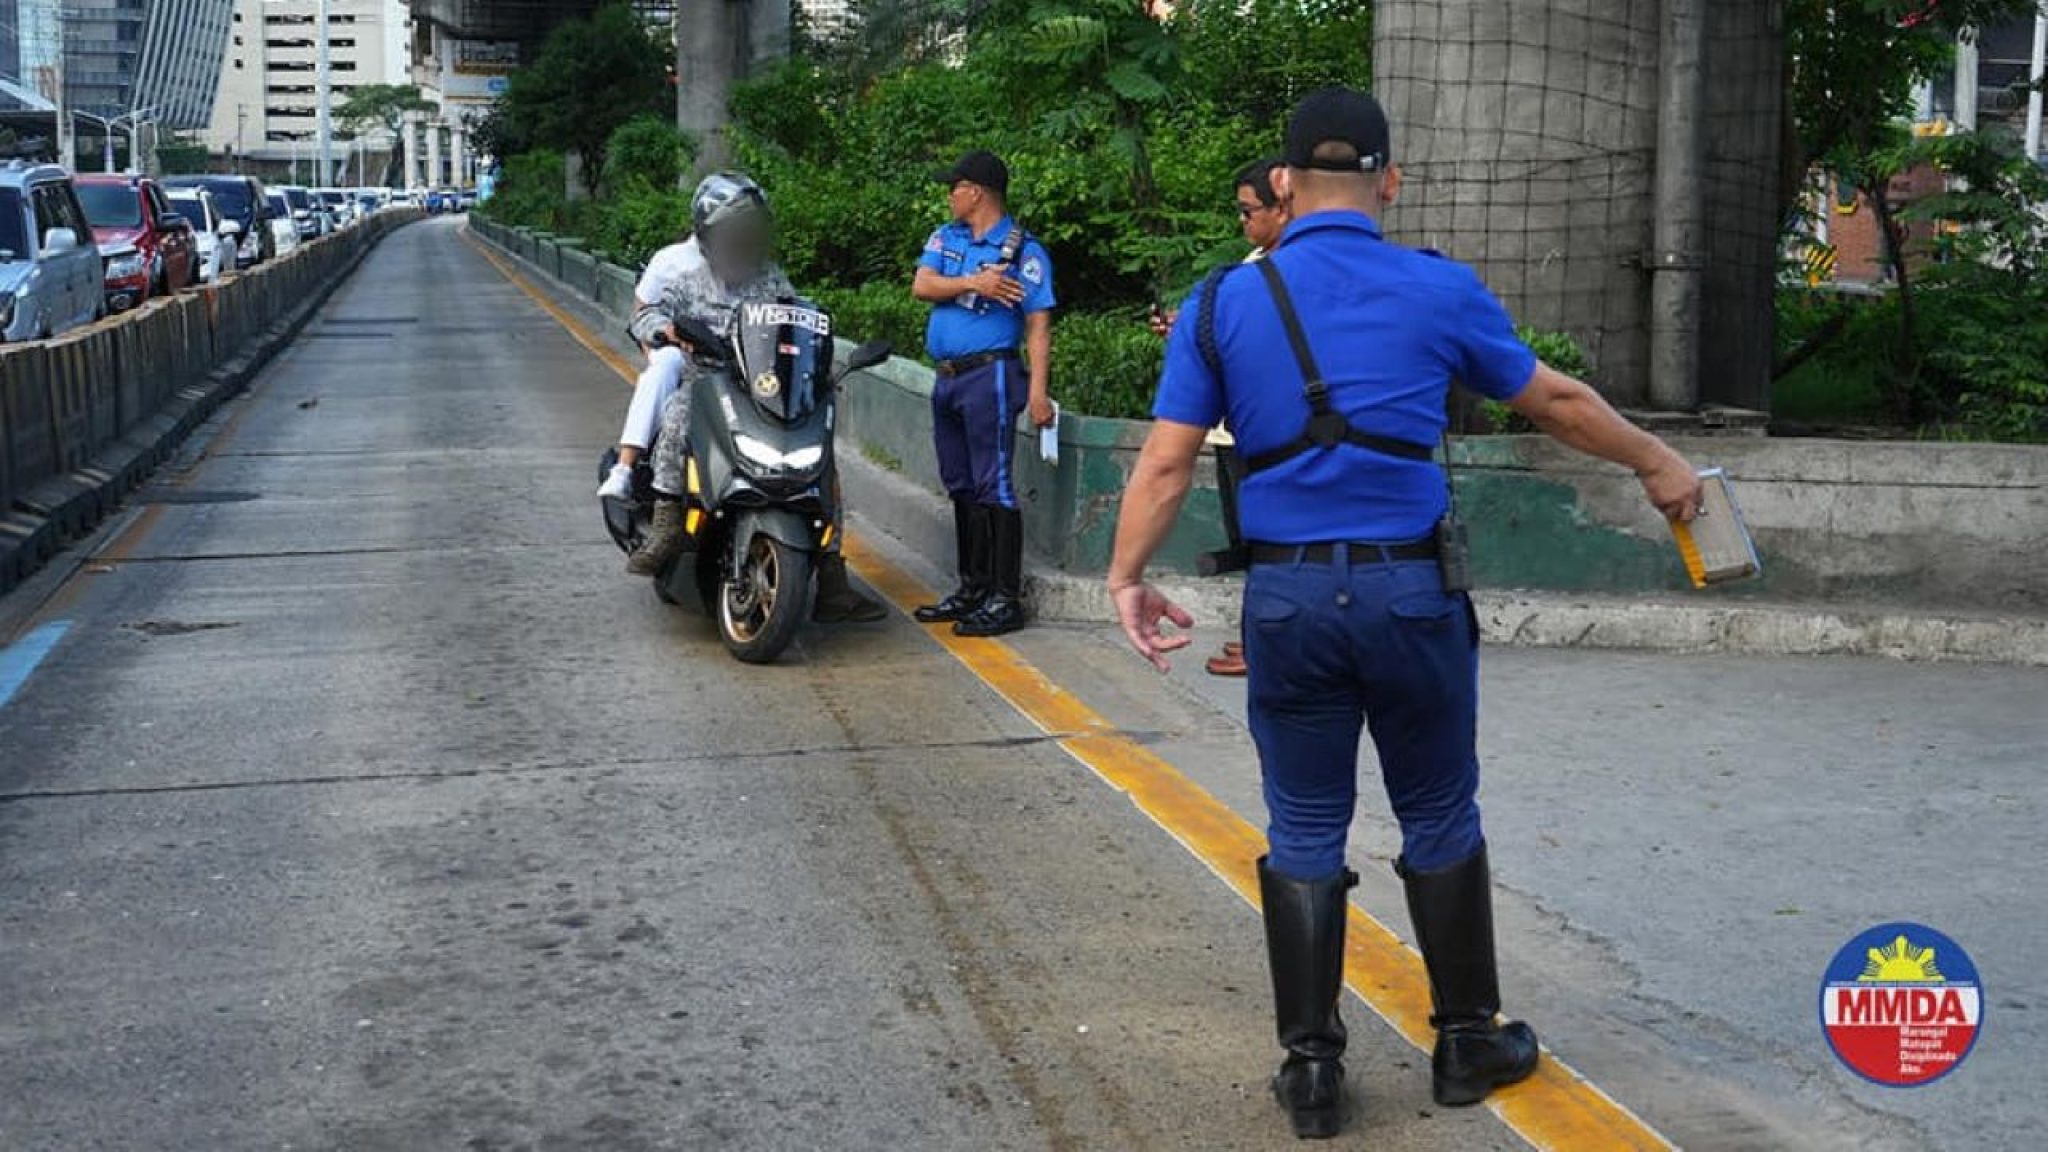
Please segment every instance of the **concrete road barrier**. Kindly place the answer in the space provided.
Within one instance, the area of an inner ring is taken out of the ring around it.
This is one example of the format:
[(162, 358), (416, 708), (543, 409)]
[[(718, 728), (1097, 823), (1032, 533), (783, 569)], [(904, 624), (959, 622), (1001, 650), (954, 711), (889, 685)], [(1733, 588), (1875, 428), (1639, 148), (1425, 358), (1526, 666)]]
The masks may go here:
[(58, 337), (48, 343), (52, 370), (46, 378), (56, 472), (70, 472), (82, 467), (89, 458), (93, 446), (88, 394), (91, 379), (96, 372), (105, 372), (110, 365), (93, 357), (82, 332)]
[(161, 318), (164, 310), (162, 302), (152, 302), (137, 312), (130, 322), (111, 326), (108, 334), (113, 346), (111, 373), (115, 406), (114, 419), (114, 435), (123, 434), (138, 423), (145, 412), (154, 407), (145, 391), (151, 352), (160, 352), (164, 329)]
[(598, 293), (597, 270), (600, 262), (591, 254), (580, 249), (564, 247), (560, 250), (561, 278), (581, 295), (594, 299)]
[(0, 425), (6, 433), (0, 436), (6, 459), (5, 475), (0, 477), (0, 494), (5, 496), (0, 513), (12, 507), (17, 495), (56, 472), (55, 438), (50, 414), (49, 393), (50, 349), (39, 343), (0, 349)]
[(128, 314), (38, 343), (0, 346), (0, 593), (12, 587), (62, 543), (93, 526), (185, 434), (246, 383), (365, 254), (394, 229), (425, 216), (417, 210), (396, 210), (220, 282), (147, 305)]

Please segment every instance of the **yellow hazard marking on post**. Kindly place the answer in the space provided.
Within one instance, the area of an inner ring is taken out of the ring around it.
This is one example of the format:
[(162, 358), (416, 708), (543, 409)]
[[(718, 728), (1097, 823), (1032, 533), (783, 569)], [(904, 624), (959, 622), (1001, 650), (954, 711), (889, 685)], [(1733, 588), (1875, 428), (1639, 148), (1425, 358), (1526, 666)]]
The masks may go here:
[[(926, 629), (930, 638), (1048, 735), (1057, 736), (1059, 747), (1115, 788), (1255, 908), (1259, 903), (1255, 860), (1266, 851), (1263, 836), (1252, 824), (1030, 664), (1014, 647), (999, 640), (962, 638), (941, 627)], [(1586, 1152), (1614, 1150), (1675, 1152), (1676, 1146), (1547, 1050), (1534, 1075), (1523, 1083), (1494, 1091), (1486, 1106), (1520, 1137), (1545, 1152)], [(1426, 1054), (1434, 1043), (1427, 976), (1418, 955), (1376, 919), (1354, 904), (1349, 908), (1345, 972), (1347, 986), (1409, 1043)], [(843, 546), (850, 568), (907, 616), (916, 605), (938, 599), (934, 592), (849, 531)], [(533, 283), (472, 236), (476, 249), (581, 343), (628, 380), (638, 372), (579, 321), (547, 299)]]

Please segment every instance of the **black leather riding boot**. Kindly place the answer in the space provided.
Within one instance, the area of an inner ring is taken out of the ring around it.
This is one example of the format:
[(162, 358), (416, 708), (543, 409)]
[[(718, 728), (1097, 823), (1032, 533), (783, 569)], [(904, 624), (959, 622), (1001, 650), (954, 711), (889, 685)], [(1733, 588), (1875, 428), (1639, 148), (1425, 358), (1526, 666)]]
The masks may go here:
[(973, 613), (987, 595), (991, 557), (990, 530), (985, 510), (971, 498), (955, 498), (953, 504), (956, 538), (956, 563), (959, 582), (956, 590), (937, 603), (918, 607), (913, 615), (920, 623), (935, 623), (960, 620)]
[(981, 637), (999, 636), (1022, 629), (1026, 623), (1022, 594), (1023, 525), (1021, 510), (1011, 508), (983, 507), (980, 511), (988, 528), (986, 537), (990, 543), (989, 564), (984, 570), (989, 575), (988, 594), (976, 610), (956, 623), (954, 630), (960, 636)]
[(836, 552), (820, 554), (817, 561), (817, 592), (813, 613), (813, 621), (826, 624), (875, 622), (886, 618), (886, 609), (877, 601), (852, 588), (843, 554)]
[(1288, 1113), (1297, 1138), (1330, 1138), (1339, 1133), (1347, 1033), (1338, 1009), (1342, 986), (1348, 889), (1356, 883), (1356, 875), (1347, 870), (1317, 881), (1303, 881), (1270, 870), (1264, 856), (1257, 863), (1279, 1039), (1288, 1053), (1272, 1082), (1274, 1094)]
[(1538, 1040), (1526, 1022), (1498, 1022), (1500, 1006), (1487, 852), (1484, 848), (1458, 864), (1430, 872), (1415, 871), (1399, 860), (1394, 867), (1404, 882), (1409, 909), (1431, 984), (1434, 1026), (1439, 1030), (1432, 1061), (1434, 1099), (1441, 1106), (1463, 1106), (1481, 1102), (1492, 1089), (1520, 1081), (1533, 1073), (1539, 1058)]

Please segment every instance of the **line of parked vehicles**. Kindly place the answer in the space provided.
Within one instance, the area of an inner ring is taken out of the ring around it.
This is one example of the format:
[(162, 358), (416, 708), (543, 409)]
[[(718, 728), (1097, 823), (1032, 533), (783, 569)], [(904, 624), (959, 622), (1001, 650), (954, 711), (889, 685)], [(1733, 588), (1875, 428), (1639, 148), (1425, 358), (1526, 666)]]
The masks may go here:
[(0, 167), (0, 342), (45, 338), (139, 305), (154, 297), (217, 281), (230, 272), (249, 268), (396, 205), (416, 206), (435, 211), (463, 211), (474, 203), (455, 190), (398, 191), (386, 188), (308, 188), (294, 185), (268, 186), (248, 175), (178, 175), (159, 179), (130, 174), (74, 174), (58, 166), (14, 161)]

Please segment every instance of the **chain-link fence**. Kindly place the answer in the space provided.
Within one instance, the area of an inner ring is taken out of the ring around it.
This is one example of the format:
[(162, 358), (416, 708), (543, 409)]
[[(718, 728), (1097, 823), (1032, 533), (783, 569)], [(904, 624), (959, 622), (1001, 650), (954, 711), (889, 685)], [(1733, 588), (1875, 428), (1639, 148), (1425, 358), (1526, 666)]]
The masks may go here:
[[(1659, 93), (1659, 0), (1380, 0), (1376, 20), (1375, 85), (1394, 126), (1394, 153), (1408, 180), (1387, 222), (1394, 237), (1472, 263), (1521, 324), (1571, 332), (1587, 350), (1604, 393), (1624, 405), (1648, 399), (1650, 288), (1644, 261), (1652, 246)], [(1689, 258), (1704, 262), (1702, 399), (1760, 406), (1771, 354), (1771, 278), (1775, 258), (1779, 52), (1777, 0), (1708, 5), (1706, 131), (1707, 245)]]

